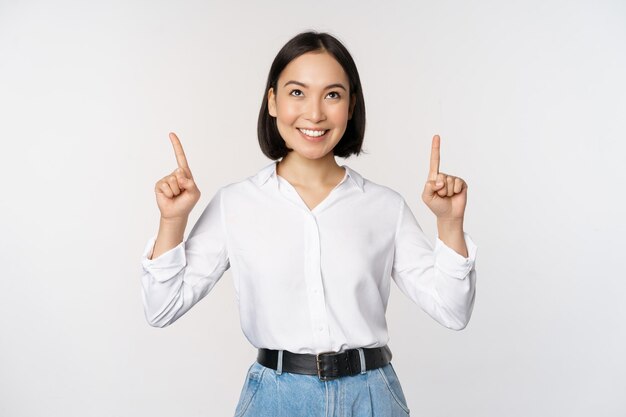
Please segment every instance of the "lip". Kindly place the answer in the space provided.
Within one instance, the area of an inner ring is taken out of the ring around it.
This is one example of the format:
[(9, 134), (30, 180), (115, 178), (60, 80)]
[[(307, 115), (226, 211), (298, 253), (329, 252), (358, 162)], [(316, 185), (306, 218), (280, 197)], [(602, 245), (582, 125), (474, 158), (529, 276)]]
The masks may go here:
[(298, 133), (305, 139), (308, 141), (313, 142), (320, 142), (324, 140), (328, 135), (330, 131), (330, 129), (306, 129), (309, 130), (315, 130), (319, 131), (322, 130), (326, 130), (326, 131), (322, 136), (318, 137), (311, 137), (306, 135), (299, 129), (297, 129)]

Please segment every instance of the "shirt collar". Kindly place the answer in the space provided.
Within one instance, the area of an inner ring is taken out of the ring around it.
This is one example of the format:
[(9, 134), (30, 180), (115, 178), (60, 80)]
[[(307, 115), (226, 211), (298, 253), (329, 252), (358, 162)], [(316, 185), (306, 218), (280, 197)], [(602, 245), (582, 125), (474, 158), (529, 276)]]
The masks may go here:
[[(277, 161), (273, 161), (273, 162), (267, 165), (260, 170), (252, 179), (258, 184), (256, 185), (261, 186), (267, 182), (271, 178), (275, 181), (277, 180), (276, 167)], [(361, 192), (364, 192), (364, 181), (362, 176), (356, 171), (352, 169), (346, 165), (340, 165), (345, 168), (348, 176), (351, 181), (359, 188)]]

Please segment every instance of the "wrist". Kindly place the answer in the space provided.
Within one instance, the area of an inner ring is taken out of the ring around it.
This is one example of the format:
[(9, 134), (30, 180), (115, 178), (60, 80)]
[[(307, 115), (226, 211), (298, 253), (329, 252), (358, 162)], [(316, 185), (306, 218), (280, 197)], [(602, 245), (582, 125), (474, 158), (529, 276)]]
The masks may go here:
[(464, 238), (463, 223), (463, 219), (438, 219), (437, 223), (438, 231), (438, 238), (446, 245), (451, 248), (466, 259), (468, 256), (467, 246)]
[(179, 225), (186, 224), (189, 218), (185, 217), (170, 217), (166, 218), (164, 217), (160, 217), (160, 222), (161, 224), (174, 225)]
[(160, 230), (170, 233), (180, 233), (182, 230), (183, 234), (187, 224), (188, 219), (186, 218), (160, 218)]
[(438, 216), (437, 220), (437, 224), (438, 228), (443, 228), (449, 230), (459, 230), (457, 229), (463, 230), (463, 226), (464, 220), (463, 218), (439, 218)]

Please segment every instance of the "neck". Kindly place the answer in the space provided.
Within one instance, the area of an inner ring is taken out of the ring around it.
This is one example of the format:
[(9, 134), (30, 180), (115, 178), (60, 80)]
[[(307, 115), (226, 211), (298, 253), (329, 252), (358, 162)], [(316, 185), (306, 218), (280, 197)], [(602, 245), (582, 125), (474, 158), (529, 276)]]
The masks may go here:
[(345, 172), (343, 168), (336, 163), (333, 153), (331, 152), (319, 159), (307, 159), (292, 151), (278, 162), (276, 169), (279, 175), (294, 185), (299, 185), (309, 187), (325, 186), (329, 184), (333, 184), (341, 180)]

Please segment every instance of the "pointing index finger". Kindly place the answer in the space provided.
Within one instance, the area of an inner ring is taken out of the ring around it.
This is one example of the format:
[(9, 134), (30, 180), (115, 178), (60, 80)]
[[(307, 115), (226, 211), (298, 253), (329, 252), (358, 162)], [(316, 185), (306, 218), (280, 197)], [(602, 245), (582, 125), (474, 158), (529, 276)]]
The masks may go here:
[(170, 131), (169, 137), (172, 143), (176, 157), (177, 163), (179, 167), (183, 170), (188, 178), (193, 178), (187, 162), (187, 160), (180, 141), (176, 134)]
[(431, 150), (430, 163), (429, 180), (436, 181), (437, 177), (439, 173), (440, 157), (440, 138), (438, 134), (433, 137)]

